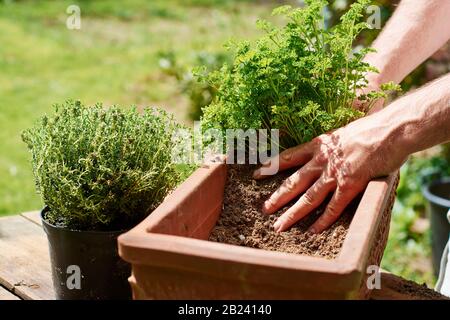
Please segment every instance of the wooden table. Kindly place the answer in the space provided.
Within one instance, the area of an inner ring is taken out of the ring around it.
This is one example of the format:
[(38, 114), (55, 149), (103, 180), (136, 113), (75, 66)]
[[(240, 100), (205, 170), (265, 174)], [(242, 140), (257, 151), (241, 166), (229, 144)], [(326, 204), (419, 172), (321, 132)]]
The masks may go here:
[[(0, 217), (0, 300), (49, 300), (56, 299), (52, 285), (50, 264), (47, 239), (42, 227), (38, 210), (13, 216)], [(384, 271), (381, 274), (381, 290), (372, 290), (372, 299), (417, 299), (444, 298), (433, 291)]]
[(0, 217), (0, 299), (30, 299), (34, 300), (53, 299), (55, 298), (51, 277), (51, 272), (47, 239), (42, 228), (38, 210), (13, 216)]

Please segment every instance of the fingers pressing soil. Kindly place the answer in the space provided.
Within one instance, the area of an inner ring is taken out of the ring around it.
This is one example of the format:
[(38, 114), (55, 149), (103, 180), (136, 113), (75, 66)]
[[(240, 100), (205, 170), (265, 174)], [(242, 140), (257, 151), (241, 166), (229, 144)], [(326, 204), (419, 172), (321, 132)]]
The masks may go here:
[(266, 215), (261, 212), (262, 204), (281, 184), (292, 172), (283, 172), (271, 178), (257, 181), (252, 178), (253, 171), (257, 167), (250, 165), (228, 165), (228, 178), (225, 190), (223, 211), (208, 240), (213, 241), (268, 250), (323, 257), (331, 259), (335, 258), (339, 253), (348, 230), (356, 204), (352, 204), (334, 225), (320, 234), (314, 234), (307, 232), (308, 228), (324, 210), (324, 205), (300, 221), (287, 231), (280, 233), (274, 232), (272, 226), (278, 216), (289, 208), (291, 203), (272, 215)]

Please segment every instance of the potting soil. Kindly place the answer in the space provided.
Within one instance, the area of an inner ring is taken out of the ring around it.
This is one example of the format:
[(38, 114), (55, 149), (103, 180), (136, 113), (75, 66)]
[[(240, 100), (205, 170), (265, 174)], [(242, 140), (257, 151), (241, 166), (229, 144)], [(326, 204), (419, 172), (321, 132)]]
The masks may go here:
[(323, 205), (301, 220), (288, 230), (277, 234), (272, 226), (276, 219), (291, 206), (293, 202), (287, 205), (274, 214), (266, 215), (261, 210), (263, 202), (272, 194), (293, 171), (282, 172), (273, 177), (257, 181), (252, 178), (252, 174), (256, 166), (248, 165), (229, 165), (227, 183), (225, 189), (223, 210), (219, 219), (209, 238), (212, 241), (267, 250), (322, 257), (332, 259), (337, 257), (340, 251), (356, 207), (357, 203), (352, 203), (333, 226), (319, 234), (313, 234), (307, 231), (308, 227), (313, 223), (324, 210), (325, 205)]

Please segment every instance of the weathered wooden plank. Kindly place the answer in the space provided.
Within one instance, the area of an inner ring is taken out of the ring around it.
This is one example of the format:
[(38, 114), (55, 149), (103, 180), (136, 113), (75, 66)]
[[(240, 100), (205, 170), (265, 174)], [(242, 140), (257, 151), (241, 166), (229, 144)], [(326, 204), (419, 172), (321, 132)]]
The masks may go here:
[(391, 273), (382, 271), (381, 274), (381, 288), (372, 290), (371, 295), (372, 300), (445, 300), (450, 299), (437, 292), (424, 286), (402, 278)]
[[(19, 216), (12, 216), (0, 218), (0, 284), (5, 286), (8, 290), (0, 286), (0, 300), (12, 300), (19, 299), (17, 296), (23, 299), (55, 299), (52, 285), (47, 240), (41, 226), (40, 211), (32, 211), (23, 213)], [(375, 300), (390, 299), (445, 299), (447, 298), (430, 289), (392, 274), (383, 270), (381, 274), (381, 290), (372, 290), (371, 299)], [(13, 291), (16, 295), (7, 291)]]
[(7, 290), (4, 287), (0, 286), (0, 301), (7, 300), (20, 300), (19, 297), (18, 297)]
[(30, 212), (25, 212), (21, 214), (23, 217), (40, 226), (42, 226), (42, 221), (40, 215), (40, 211), (28, 211)]
[(47, 240), (44, 232), (41, 227), (19, 215), (0, 218), (0, 284), (23, 299), (54, 299), (54, 293), (51, 278), (51, 270), (49, 258)]

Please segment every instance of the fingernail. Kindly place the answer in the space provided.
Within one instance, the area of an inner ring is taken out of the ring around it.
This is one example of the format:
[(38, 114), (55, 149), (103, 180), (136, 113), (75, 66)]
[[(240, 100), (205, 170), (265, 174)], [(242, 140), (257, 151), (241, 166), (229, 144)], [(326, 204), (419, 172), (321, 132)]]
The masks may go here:
[(284, 152), (286, 153), (282, 153), (281, 156), (284, 159), (282, 160), (288, 161), (292, 159), (292, 152)]
[(255, 179), (260, 177), (261, 172), (260, 169), (258, 169), (254, 171), (253, 174), (253, 178), (255, 178)]
[(278, 233), (280, 228), (281, 228), (281, 222), (280, 220), (276, 220), (273, 226), (274, 230), (274, 231)]
[(265, 201), (263, 204), (262, 208), (262, 212), (266, 214), (268, 214), (269, 213), (271, 208), (271, 204), (270, 201)]
[(311, 226), (308, 230), (310, 232), (316, 234), (317, 233), (317, 229), (315, 227)]

